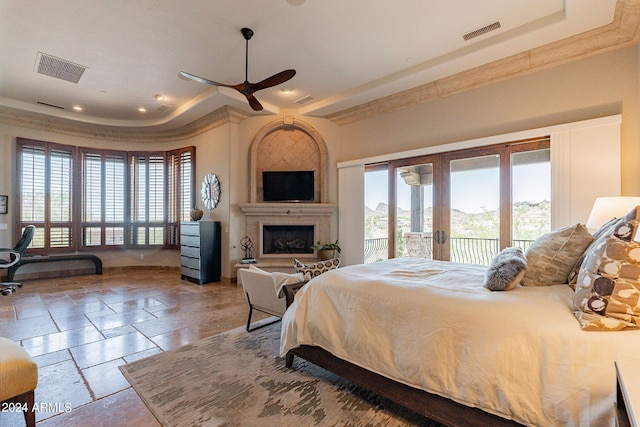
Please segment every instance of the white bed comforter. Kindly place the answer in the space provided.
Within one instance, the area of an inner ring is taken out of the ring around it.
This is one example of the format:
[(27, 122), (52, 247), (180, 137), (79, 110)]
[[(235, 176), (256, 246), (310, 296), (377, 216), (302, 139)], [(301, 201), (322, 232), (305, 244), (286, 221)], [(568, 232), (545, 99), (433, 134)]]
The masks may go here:
[(528, 425), (608, 426), (614, 424), (613, 405), (615, 398), (615, 357), (640, 357), (640, 331), (598, 332), (582, 332), (571, 310), (573, 291), (566, 285), (543, 287), (519, 287), (509, 292), (492, 292), (482, 287), (485, 267), (411, 258), (402, 258), (372, 264), (351, 266), (327, 272), (310, 281), (296, 296), (295, 301), (283, 318), (281, 348), (282, 357), (289, 350), (303, 344), (319, 346), (340, 358), (395, 380)]

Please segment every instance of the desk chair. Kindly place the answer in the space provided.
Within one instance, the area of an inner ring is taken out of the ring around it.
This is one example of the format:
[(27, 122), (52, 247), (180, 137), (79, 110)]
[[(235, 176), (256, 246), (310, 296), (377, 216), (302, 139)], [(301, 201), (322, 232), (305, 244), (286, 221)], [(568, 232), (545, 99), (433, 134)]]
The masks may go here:
[[(35, 231), (35, 225), (27, 225), (24, 230), (22, 236), (14, 248), (0, 248), (0, 256), (6, 257), (4, 259), (0, 259), (0, 268), (6, 269), (18, 263), (20, 259), (31, 242)], [(22, 284), (15, 282), (5, 282), (0, 284), (0, 292), (4, 295), (8, 295), (16, 291), (16, 287), (22, 287)]]

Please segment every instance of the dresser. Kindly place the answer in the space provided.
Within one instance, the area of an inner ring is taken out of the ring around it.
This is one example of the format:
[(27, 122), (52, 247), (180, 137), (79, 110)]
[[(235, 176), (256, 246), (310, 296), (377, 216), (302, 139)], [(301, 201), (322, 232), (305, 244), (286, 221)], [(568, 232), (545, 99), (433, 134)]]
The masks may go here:
[(198, 222), (181, 222), (180, 231), (181, 253), (181, 278), (201, 284), (212, 282), (219, 282), (221, 279), (221, 225), (219, 221), (200, 221)]

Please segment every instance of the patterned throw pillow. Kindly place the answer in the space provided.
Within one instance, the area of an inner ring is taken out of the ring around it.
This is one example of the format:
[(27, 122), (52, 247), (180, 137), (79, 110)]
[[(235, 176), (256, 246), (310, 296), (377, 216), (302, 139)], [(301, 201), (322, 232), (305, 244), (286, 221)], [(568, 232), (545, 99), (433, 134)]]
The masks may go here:
[(568, 283), (568, 278), (570, 271), (593, 240), (592, 234), (581, 224), (575, 225), (557, 229), (538, 238), (526, 251), (526, 256), (528, 267), (521, 284), (527, 286), (543, 286)]
[(335, 258), (325, 261), (321, 261), (308, 265), (305, 264), (294, 258), (294, 267), (297, 273), (303, 273), (306, 280), (310, 280), (310, 279), (319, 275), (327, 271), (338, 268), (340, 264), (340, 258)]
[(492, 291), (498, 291), (511, 290), (520, 283), (527, 269), (527, 261), (521, 248), (517, 247), (513, 247), (504, 249), (494, 257), (489, 265), (485, 274), (485, 280), (483, 286)]
[(574, 313), (584, 331), (609, 331), (640, 327), (640, 243), (635, 241), (640, 223), (638, 215), (638, 207), (618, 221), (611, 232), (599, 238), (587, 253), (578, 277), (574, 299)]
[(577, 282), (579, 272), (586, 255), (602, 235), (608, 234), (612, 231), (619, 218), (613, 218), (606, 223), (598, 228), (592, 235), (594, 240), (582, 256), (580, 256), (568, 276), (568, 282), (574, 289)]

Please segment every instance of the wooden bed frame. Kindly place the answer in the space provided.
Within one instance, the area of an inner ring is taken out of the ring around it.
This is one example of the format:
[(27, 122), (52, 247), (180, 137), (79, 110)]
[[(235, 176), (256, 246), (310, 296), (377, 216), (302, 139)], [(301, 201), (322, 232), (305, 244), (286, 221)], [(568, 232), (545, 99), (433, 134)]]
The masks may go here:
[(328, 370), (360, 386), (378, 394), (396, 403), (425, 416), (430, 419), (449, 426), (521, 426), (512, 420), (505, 419), (476, 408), (469, 407), (440, 396), (400, 383), (370, 371), (339, 358), (319, 347), (303, 345), (289, 351), (286, 356), (286, 368), (292, 368), (294, 356), (300, 357), (318, 366)]

